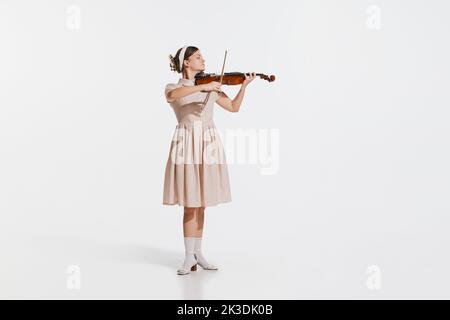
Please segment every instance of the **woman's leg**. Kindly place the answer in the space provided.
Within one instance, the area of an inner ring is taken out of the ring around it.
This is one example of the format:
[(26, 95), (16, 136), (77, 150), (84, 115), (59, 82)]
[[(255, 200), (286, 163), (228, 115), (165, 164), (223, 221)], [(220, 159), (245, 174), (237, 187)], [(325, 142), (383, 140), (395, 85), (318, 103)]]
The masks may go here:
[(201, 238), (203, 234), (204, 221), (204, 217), (205, 207), (184, 207), (183, 227), (183, 231), (184, 237), (194, 237)]
[(204, 221), (204, 217), (205, 207), (199, 207), (198, 209), (197, 207), (197, 212), (196, 216), (197, 224), (196, 237), (198, 238), (202, 238), (203, 232)]
[(218, 270), (217, 266), (214, 265), (209, 263), (204, 256), (202, 252), (202, 248), (201, 248), (203, 232), (204, 222), (204, 217), (205, 207), (198, 207), (196, 216), (197, 224), (196, 237), (195, 248), (194, 252), (198, 262), (204, 269), (213, 270)]
[(185, 250), (185, 258), (183, 264), (176, 272), (181, 275), (187, 274), (191, 271), (195, 271), (197, 262), (194, 254), (195, 254), (197, 223), (196, 214), (197, 208), (191, 207), (184, 207), (183, 225), (183, 229)]
[(191, 207), (184, 207), (183, 226), (183, 231), (184, 237), (196, 237), (197, 233), (197, 209), (199, 208)]

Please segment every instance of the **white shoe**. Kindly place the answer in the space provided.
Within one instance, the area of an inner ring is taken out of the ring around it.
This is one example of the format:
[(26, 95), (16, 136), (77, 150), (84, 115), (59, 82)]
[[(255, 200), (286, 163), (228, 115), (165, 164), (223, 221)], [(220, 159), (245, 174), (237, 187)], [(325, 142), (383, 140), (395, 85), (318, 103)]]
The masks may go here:
[(195, 253), (194, 255), (197, 261), (197, 264), (205, 270), (218, 270), (218, 268), (216, 265), (208, 263), (203, 257), (202, 258), (201, 252), (199, 256), (197, 254), (199, 253)]
[(197, 269), (197, 263), (198, 263), (195, 257), (187, 257), (185, 260), (185, 261), (181, 267), (177, 270), (177, 274), (180, 275), (184, 275), (188, 274), (192, 271), (196, 271)]

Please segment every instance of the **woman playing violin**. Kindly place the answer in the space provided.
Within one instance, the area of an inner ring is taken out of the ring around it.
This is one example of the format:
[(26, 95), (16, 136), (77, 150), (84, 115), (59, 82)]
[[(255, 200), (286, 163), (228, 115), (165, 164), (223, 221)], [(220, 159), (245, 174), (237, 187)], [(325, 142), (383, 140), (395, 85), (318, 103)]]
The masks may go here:
[[(171, 70), (180, 73), (181, 77), (177, 83), (168, 83), (165, 88), (165, 98), (174, 111), (178, 122), (173, 136), (165, 169), (163, 200), (163, 205), (176, 205), (183, 206), (183, 230), (185, 253), (183, 265), (177, 270), (178, 274), (183, 275), (195, 271), (198, 265), (206, 270), (218, 270), (217, 266), (208, 262), (202, 253), (201, 244), (203, 233), (205, 208), (231, 201), (231, 196), (229, 178), (224, 148), (213, 119), (214, 102), (229, 112), (238, 112), (242, 103), (246, 88), (256, 77), (254, 72), (246, 74), (239, 91), (234, 99), (230, 99), (221, 89), (222, 85), (217, 81), (197, 85), (195, 76), (205, 70), (205, 60), (197, 47), (191, 46), (186, 46), (179, 49), (175, 56), (169, 55)], [(210, 156), (206, 160), (205, 155)]]

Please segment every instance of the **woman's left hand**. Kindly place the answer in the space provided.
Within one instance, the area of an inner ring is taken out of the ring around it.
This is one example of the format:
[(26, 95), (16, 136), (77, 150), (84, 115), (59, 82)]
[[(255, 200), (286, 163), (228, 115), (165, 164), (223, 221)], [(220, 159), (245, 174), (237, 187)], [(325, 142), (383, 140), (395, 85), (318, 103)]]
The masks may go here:
[(245, 74), (245, 79), (242, 84), (243, 87), (245, 87), (252, 81), (256, 78), (256, 76), (255, 72), (250, 72), (250, 76), (248, 76), (245, 72), (244, 76)]

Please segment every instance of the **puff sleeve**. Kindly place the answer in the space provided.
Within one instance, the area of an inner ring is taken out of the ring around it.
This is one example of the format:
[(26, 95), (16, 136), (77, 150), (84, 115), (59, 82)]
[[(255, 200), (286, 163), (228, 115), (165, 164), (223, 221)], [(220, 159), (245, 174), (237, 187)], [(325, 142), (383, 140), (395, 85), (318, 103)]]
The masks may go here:
[(179, 87), (179, 85), (175, 83), (170, 83), (165, 86), (165, 97), (167, 102), (170, 103), (168, 100), (168, 93), (172, 90), (178, 87)]

